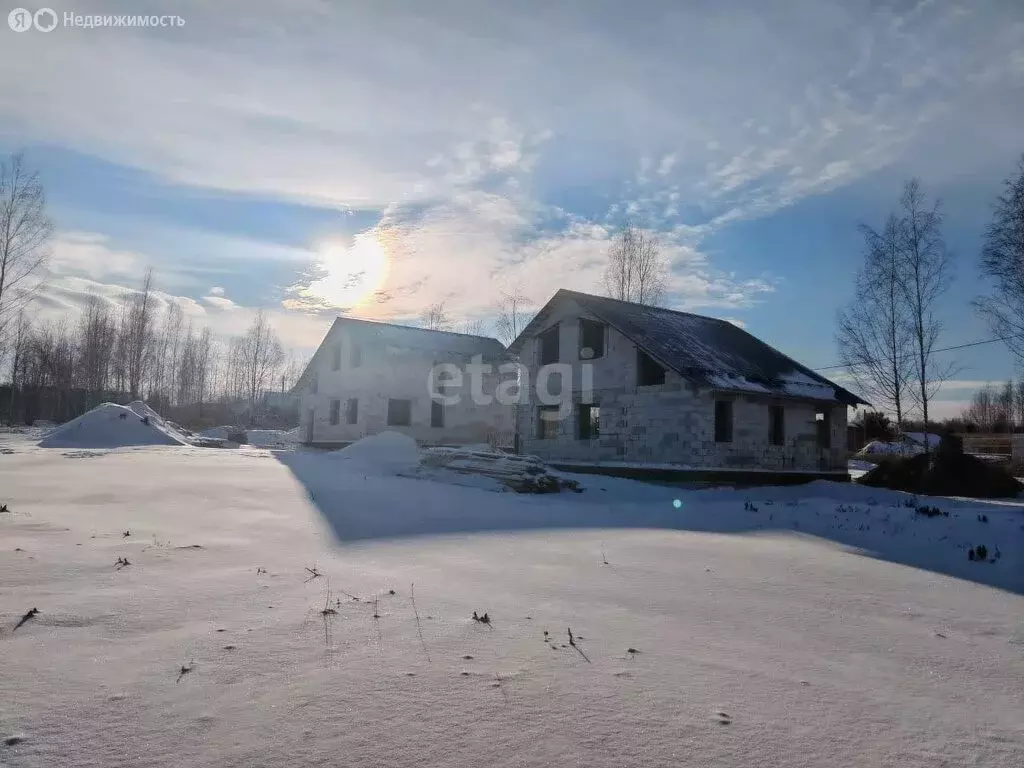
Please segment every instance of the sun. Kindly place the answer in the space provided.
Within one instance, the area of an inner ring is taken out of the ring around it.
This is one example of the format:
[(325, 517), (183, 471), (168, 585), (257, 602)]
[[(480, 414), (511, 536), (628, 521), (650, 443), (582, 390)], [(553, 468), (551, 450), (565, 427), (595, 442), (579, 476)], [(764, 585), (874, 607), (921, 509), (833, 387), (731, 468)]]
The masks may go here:
[(357, 235), (349, 247), (334, 241), (326, 243), (319, 249), (319, 269), (321, 276), (312, 282), (303, 292), (307, 296), (332, 307), (347, 309), (357, 307), (367, 302), (383, 287), (389, 268), (389, 257), (386, 249), (373, 232)]

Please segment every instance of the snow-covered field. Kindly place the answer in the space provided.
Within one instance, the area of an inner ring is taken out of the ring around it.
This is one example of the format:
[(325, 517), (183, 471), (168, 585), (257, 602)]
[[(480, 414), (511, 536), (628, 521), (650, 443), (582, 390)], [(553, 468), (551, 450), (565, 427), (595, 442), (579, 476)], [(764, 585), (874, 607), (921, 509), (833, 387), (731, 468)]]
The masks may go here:
[[(682, 766), (1023, 765), (1024, 740), (1024, 514), (1017, 505), (928, 499), (950, 516), (923, 517), (901, 504), (906, 495), (828, 483), (792, 488), (688, 491), (582, 475), (585, 493), (530, 496), (450, 482), (443, 473), (420, 479), (394, 476), (393, 467), (326, 454), (159, 446), (106, 451), (38, 447), (23, 434), (0, 439), (0, 574), (0, 766)], [(996, 562), (969, 562), (966, 549), (983, 542)], [(31, 607), (39, 613), (13, 629)]]

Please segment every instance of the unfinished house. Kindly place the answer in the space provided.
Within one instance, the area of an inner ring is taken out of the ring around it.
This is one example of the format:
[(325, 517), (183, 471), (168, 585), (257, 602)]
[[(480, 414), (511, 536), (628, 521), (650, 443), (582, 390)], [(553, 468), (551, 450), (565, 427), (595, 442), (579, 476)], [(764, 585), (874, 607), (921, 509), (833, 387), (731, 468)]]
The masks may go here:
[(734, 478), (742, 472), (772, 472), (795, 480), (799, 475), (847, 479), (846, 409), (865, 401), (805, 367), (728, 321), (560, 289), (510, 347), (529, 372), (516, 419), (521, 451), (562, 467), (637, 475), (668, 472), (690, 477), (719, 475)]
[[(512, 408), (492, 400), (498, 376), (497, 367), (507, 357), (502, 343), (491, 338), (340, 317), (333, 324), (292, 391), (300, 396), (300, 424), (306, 444), (325, 447), (342, 447), (361, 438), (387, 430), (406, 434), (422, 445), (487, 444), (512, 447)], [(470, 368), (475, 362), (493, 368), (493, 372), (479, 376), (476, 395)]]

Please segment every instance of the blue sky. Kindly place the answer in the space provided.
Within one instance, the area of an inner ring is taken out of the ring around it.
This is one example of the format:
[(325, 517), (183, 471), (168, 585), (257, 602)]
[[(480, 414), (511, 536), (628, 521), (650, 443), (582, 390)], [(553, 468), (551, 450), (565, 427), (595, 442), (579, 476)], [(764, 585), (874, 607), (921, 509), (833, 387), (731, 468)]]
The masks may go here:
[[(57, 230), (43, 310), (73, 313), (91, 292), (112, 297), (153, 266), (162, 293), (220, 334), (239, 333), (259, 307), (268, 310), (288, 346), (313, 348), (338, 311), (397, 321), (414, 320), (425, 307), (441, 300), (456, 321), (492, 318), (500, 291), (518, 287), (539, 305), (560, 287), (598, 292), (607, 243), (626, 216), (657, 231), (673, 266), (670, 305), (731, 319), (811, 366), (834, 363), (833, 321), (849, 290), (861, 254), (857, 223), (880, 223), (897, 199), (903, 179), (916, 174), (944, 206), (957, 277), (942, 309), (949, 346), (990, 336), (968, 305), (979, 290), (977, 255), (991, 200), (1024, 147), (1024, 8), (1013, 2), (806, 0), (774, 4), (749, 2), (353, 3), (300, 0), (288, 3), (90, 2), (54, 8), (62, 14), (175, 13), (185, 26), (148, 29), (62, 27), (49, 33), (0, 30), (0, 152), (23, 148), (44, 177)], [(978, 383), (1012, 374), (1010, 355), (997, 344), (956, 353), (957, 381), (944, 389), (939, 413), (952, 415)]]

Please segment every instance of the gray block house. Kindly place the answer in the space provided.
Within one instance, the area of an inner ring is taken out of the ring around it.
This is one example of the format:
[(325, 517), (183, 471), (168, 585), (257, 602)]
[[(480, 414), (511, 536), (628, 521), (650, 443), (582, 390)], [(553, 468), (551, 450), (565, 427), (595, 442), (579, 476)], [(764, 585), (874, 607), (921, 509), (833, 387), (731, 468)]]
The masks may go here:
[(635, 474), (627, 470), (684, 470), (735, 477), (740, 471), (847, 478), (846, 408), (866, 402), (727, 321), (560, 289), (510, 346), (524, 368), (522, 394), (516, 417), (520, 450), (560, 466)]
[[(512, 408), (489, 399), (494, 393), (498, 377), (497, 366), (508, 359), (504, 346), (492, 338), (341, 317), (336, 319), (292, 391), (300, 397), (300, 424), (305, 444), (340, 448), (361, 438), (387, 430), (407, 434), (422, 445), (449, 445), (483, 443), (512, 446)], [(468, 375), (445, 381), (446, 370), (466, 371), (473, 363), (493, 368), (493, 372), (480, 375), (475, 385)]]

